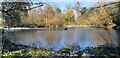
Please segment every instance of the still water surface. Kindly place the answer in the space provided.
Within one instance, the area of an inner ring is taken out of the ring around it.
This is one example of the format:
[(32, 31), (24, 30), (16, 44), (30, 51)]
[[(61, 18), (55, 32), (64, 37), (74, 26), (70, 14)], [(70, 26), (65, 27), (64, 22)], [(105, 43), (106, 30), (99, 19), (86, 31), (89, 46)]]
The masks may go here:
[(82, 49), (88, 46), (96, 46), (106, 44), (107, 42), (113, 44), (118, 45), (118, 44), (120, 40), (120, 32), (115, 30), (111, 29), (106, 30), (101, 28), (68, 28), (68, 30), (60, 29), (48, 29), (42, 30), (26, 31), (18, 31), (20, 32), (16, 31), (12, 32), (11, 31), (10, 38), (14, 43), (26, 45), (39, 47), (41, 48), (45, 48), (47, 49), (51, 48), (55, 50), (58, 50), (64, 47), (64, 46), (71, 45), (79, 45)]

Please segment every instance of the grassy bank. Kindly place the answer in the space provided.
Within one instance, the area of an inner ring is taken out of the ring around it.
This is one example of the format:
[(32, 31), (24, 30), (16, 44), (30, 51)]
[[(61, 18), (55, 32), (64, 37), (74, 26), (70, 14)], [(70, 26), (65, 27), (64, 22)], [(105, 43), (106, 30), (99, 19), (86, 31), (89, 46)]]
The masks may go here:
[(2, 57), (8, 58), (12, 58), (17, 57), (15, 58), (20, 57), (26, 58), (35, 57), (42, 57), (40, 58), (46, 57), (50, 58), (59, 57), (66, 57), (64, 58), (73, 57), (93, 57), (97, 58), (96, 57), (100, 58), (98, 57), (107, 58), (113, 57), (115, 58), (119, 58), (120, 56), (120, 48), (119, 46), (109, 45), (101, 45), (97, 47), (87, 47), (83, 50), (76, 50), (76, 48), (80, 48), (80, 46), (67, 46), (63, 48), (58, 51), (53, 50), (51, 49), (47, 50), (42, 48), (31, 47), (23, 45), (19, 45), (15, 44), (8, 40), (4, 40), (3, 42)]

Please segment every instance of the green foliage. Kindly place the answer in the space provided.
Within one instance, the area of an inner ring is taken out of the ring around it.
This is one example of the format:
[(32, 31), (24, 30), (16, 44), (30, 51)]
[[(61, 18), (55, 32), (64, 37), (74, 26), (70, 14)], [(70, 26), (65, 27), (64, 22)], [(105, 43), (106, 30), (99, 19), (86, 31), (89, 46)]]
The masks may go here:
[[(52, 6), (45, 6), (43, 9), (41, 9), (41, 11), (36, 11), (36, 9), (33, 10), (32, 11), (29, 11), (28, 16), (26, 17), (26, 16), (23, 16), (22, 24), (27, 27), (60, 27), (60, 26), (63, 26), (62, 14), (60, 8), (56, 7), (54, 11), (54, 8)], [(39, 10), (40, 10), (40, 9)]]
[(76, 24), (83, 25), (91, 25), (91, 22), (87, 20), (81, 20)]
[(74, 12), (72, 9), (69, 9), (64, 15), (64, 17), (63, 17), (65, 21), (65, 23), (70, 24), (74, 22), (75, 22), (75, 18), (73, 17), (75, 17)]
[(28, 15), (29, 16), (22, 16), (22, 25), (25, 27), (35, 27), (40, 26), (38, 27), (45, 26), (45, 24), (43, 20), (43, 15), (41, 14), (38, 13), (40, 12), (33, 10), (29, 12)]
[(40, 49), (36, 49), (30, 48), (32, 49), (27, 50), (27, 55), (36, 56), (48, 56), (49, 55), (49, 51), (44, 50)]
[[(22, 25), (21, 23), (22, 23), (21, 19), (22, 20), (21, 16), (26, 16), (27, 17), (28, 10), (30, 10), (35, 8), (37, 7), (33, 7), (33, 8), (30, 6), (35, 4), (30, 4), (30, 2), (2, 2), (2, 9), (0, 10), (2, 13), (2, 18), (4, 19), (2, 19), (5, 25), (5, 26), (12, 27), (18, 27)], [(43, 6), (43, 3), (41, 2), (38, 4), (36, 4), (40, 6), (36, 6), (39, 7)]]
[(25, 13), (28, 11), (24, 9), (27, 7), (25, 6), (29, 6), (28, 2), (2, 2), (2, 16), (4, 20), (5, 25), (11, 27), (15, 26), (19, 26), (21, 22), (21, 17), (19, 17), (23, 14), (21, 13)]
[(60, 13), (61, 13), (61, 9), (60, 8), (56, 8), (56, 11)]
[[(19, 27), (17, 26), (26, 27), (58, 27), (66, 25), (73, 25), (77, 24), (84, 25), (93, 25), (99, 27), (107, 26), (111, 26), (114, 25), (113, 22), (118, 26), (120, 26), (120, 10), (119, 12), (120, 8), (120, 2), (115, 5), (109, 6), (109, 5), (107, 6), (103, 6), (105, 3), (101, 4), (98, 3), (98, 7), (96, 9), (92, 8), (80, 7), (80, 3), (78, 1), (75, 5), (75, 7), (71, 7), (70, 4), (67, 8), (67, 11), (64, 13), (62, 13), (61, 9), (58, 7), (54, 7), (50, 5), (48, 6), (44, 6), (42, 10), (42, 8), (37, 10), (38, 9), (31, 10), (28, 14), (27, 6), (29, 9), (30, 5), (29, 2), (16, 2), (12, 3), (4, 2), (2, 4), (3, 11), (2, 9), (3, 14), (2, 12), (3, 18), (3, 23), (5, 23), (4, 25), (11, 27)], [(110, 15), (113, 14), (116, 13), (115, 15)], [(99, 7), (100, 6), (102, 6), (104, 7)], [(117, 7), (114, 9), (112, 8)], [(100, 3), (102, 3), (101, 1)], [(1, 23), (0, 25), (2, 25)]]
[(1, 19), (0, 21), (0, 27), (4, 27), (5, 26), (2, 21)]
[(58, 51), (61, 53), (70, 53), (70, 51), (72, 51), (71, 47), (69, 46), (67, 46)]
[(6, 52), (8, 53), (4, 53), (3, 56), (6, 58), (13, 58), (14, 56), (15, 55), (11, 52)]
[(120, 2), (116, 5), (117, 7), (118, 8), (116, 12), (115, 11), (116, 14), (113, 20), (114, 23), (118, 26), (120, 26)]
[(85, 6), (83, 9), (82, 7), (81, 14), (84, 15), (86, 13), (87, 9)]
[[(72, 56), (69, 55), (73, 55), (73, 58), (77, 53), (78, 57), (81, 57), (85, 52), (85, 54), (89, 54), (91, 57), (92, 55), (96, 57), (95, 58), (97, 57), (95, 56), (105, 56), (102, 58), (106, 57), (104, 58), (108, 57), (108, 58), (112, 56), (115, 56), (115, 58), (119, 58), (120, 56), (119, 52), (120, 54), (120, 47), (119, 46), (115, 46), (110, 44), (111, 45), (101, 45), (97, 47), (86, 47), (85, 49), (76, 51), (76, 52), (72, 49), (75, 47), (70, 46), (66, 46), (61, 49), (58, 51), (52, 50), (48, 50), (40, 48), (29, 47), (24, 45), (11, 44), (12, 42), (11, 43), (8, 39), (7, 41), (4, 41), (8, 43), (4, 46), (8, 46), (8, 48), (3, 48), (6, 49), (2, 51), (3, 54), (1, 55), (5, 58), (13, 58), (17, 56), (20, 57), (18, 56), (23, 56), (24, 58), (24, 56), (28, 58), (33, 57), (43, 57), (41, 56), (45, 57), (58, 56), (58, 57), (61, 56), (68, 56), (68, 54), (71, 58)], [(12, 47), (10, 46), (14, 46), (16, 48), (18, 49), (16, 49), (15, 49)], [(21, 48), (19, 49), (17, 48)], [(8, 44), (10, 45), (7, 45)], [(8, 51), (5, 51), (6, 50)]]

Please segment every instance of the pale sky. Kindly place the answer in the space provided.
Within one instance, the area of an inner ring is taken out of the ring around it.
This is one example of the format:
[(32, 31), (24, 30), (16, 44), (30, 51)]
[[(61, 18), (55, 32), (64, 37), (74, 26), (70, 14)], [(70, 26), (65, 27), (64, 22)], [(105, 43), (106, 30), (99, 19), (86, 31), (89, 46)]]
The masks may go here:
[[(50, 2), (49, 4), (53, 6), (55, 6), (59, 7), (62, 11), (63, 13), (66, 9), (67, 4), (68, 5), (72, 7), (74, 7), (76, 3), (77, 2)], [(87, 7), (88, 8), (94, 6), (95, 6), (95, 2), (80, 2), (80, 6), (83, 7)]]
[(102, 2), (110, 1), (108, 2), (118, 1), (116, 0), (37, 0), (35, 1), (39, 1), (50, 2), (78, 2), (76, 1), (81, 2), (93, 2), (104, 1)]
[[(117, 1), (115, 0), (44, 0), (44, 2), (48, 1), (46, 2), (54, 6), (61, 7), (59, 8), (63, 11), (66, 10), (66, 5), (69, 5), (75, 7), (73, 6), (77, 3), (75, 2), (80, 2), (80, 6), (83, 7), (88, 7), (86, 8), (92, 7), (96, 5), (96, 2), (102, 1), (103, 2), (107, 2), (105, 1), (110, 2)], [(43, 0), (41, 0), (41, 1), (42, 1)]]
[[(0, 0), (1, 3), (1, 1), (4, 2), (24, 2), (35, 1), (33, 2), (37, 1), (35, 2), (42, 2), (40, 1), (45, 2), (77, 2), (75, 1), (84, 2), (95, 2), (102, 1), (100, 0)], [(109, 2), (114, 1), (119, 1), (117, 0), (107, 0), (108, 1), (111, 1)], [(106, 0), (101, 0), (104, 1), (106, 1)]]

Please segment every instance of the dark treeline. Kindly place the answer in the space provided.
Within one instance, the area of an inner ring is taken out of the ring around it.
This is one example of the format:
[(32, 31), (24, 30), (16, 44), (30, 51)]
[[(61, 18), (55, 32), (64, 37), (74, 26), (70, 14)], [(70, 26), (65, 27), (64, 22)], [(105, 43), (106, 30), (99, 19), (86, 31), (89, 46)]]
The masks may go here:
[(68, 9), (63, 13), (62, 11), (59, 7), (50, 5), (48, 5), (45, 3), (40, 2), (39, 4), (35, 4), (38, 6), (34, 7), (32, 6), (34, 5), (32, 2), (32, 4), (28, 2), (13, 2), (15, 3), (3, 2), (2, 5), (2, 10), (0, 10), (2, 13), (2, 22), (0, 24), (1, 26), (16, 27), (58, 27), (70, 25), (90, 25), (99, 27), (110, 26), (108, 27), (115, 26), (120, 26), (120, 10), (119, 12), (120, 8), (120, 2), (114, 2), (112, 3), (104, 2), (100, 1), (102, 2), (96, 3), (96, 6), (90, 8), (82, 7), (81, 8), (80, 2), (77, 2), (73, 7), (69, 6), (65, 7)]

